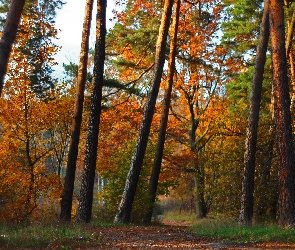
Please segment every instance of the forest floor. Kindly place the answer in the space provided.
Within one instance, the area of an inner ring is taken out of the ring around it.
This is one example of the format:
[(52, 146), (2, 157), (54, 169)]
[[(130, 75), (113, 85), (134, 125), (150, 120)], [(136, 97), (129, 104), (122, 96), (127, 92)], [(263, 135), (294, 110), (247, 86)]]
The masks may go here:
[[(295, 244), (287, 244), (273, 242), (271, 243), (264, 242), (260, 243), (247, 243), (225, 242), (216, 238), (201, 236), (196, 233), (193, 233), (190, 229), (190, 223), (186, 221), (181, 221), (163, 220), (161, 225), (143, 226), (127, 225), (129, 226), (100, 226), (88, 225), (84, 227), (84, 230), (88, 232), (93, 236), (90, 240), (82, 237), (76, 236), (63, 243), (59, 243), (55, 241), (46, 246), (37, 248), (10, 248), (8, 249), (36, 250), (91, 250), (102, 249), (106, 250), (133, 249), (200, 249), (208, 249), (212, 250), (221, 249), (295, 249)], [(6, 249), (8, 248), (0, 248), (1, 249)]]
[[(247, 243), (225, 242), (221, 242), (216, 239), (197, 235), (189, 230), (190, 225), (186, 222), (177, 221), (170, 221), (164, 220), (163, 225), (155, 226), (113, 226), (107, 227), (101, 226), (89, 228), (93, 234), (101, 236), (102, 240), (101, 244), (87, 244), (82, 247), (72, 248), (71, 249), (91, 250), (100, 249), (110, 249), (114, 250), (121, 249), (215, 249), (291, 249), (295, 249), (295, 244), (269, 243)], [(55, 248), (59, 250), (63, 248)]]

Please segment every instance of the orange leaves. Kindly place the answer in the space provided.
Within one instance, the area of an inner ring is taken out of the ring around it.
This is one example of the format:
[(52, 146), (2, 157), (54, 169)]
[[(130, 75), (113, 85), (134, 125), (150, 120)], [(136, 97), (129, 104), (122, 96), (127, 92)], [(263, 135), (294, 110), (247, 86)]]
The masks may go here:
[(136, 138), (139, 127), (141, 120), (142, 112), (141, 108), (139, 104), (135, 98), (130, 98), (129, 102), (125, 102), (120, 104), (120, 100), (113, 100), (113, 108), (105, 110), (102, 114), (100, 126), (100, 130), (99, 153), (99, 170), (107, 169), (111, 169), (114, 167), (107, 164), (108, 160), (111, 158), (114, 153), (125, 148), (128, 143)]
[[(8, 80), (13, 87), (5, 90), (6, 98), (0, 99), (0, 117), (1, 129), (0, 152), (1, 159), (0, 168), (0, 188), (3, 192), (0, 195), (5, 201), (5, 206), (0, 208), (3, 209), (3, 216), (0, 220), (9, 219), (19, 220), (28, 215), (41, 203), (43, 198), (48, 197), (53, 200), (59, 199), (61, 188), (57, 167), (54, 163), (61, 157), (61, 164), (63, 164), (62, 155), (66, 149), (69, 136), (69, 123), (71, 115), (72, 99), (63, 97), (56, 96), (55, 101), (46, 103), (37, 98), (33, 91), (29, 87), (27, 81), (19, 82), (17, 86), (15, 79), (11, 78)], [(5, 211), (11, 211), (9, 214)]]

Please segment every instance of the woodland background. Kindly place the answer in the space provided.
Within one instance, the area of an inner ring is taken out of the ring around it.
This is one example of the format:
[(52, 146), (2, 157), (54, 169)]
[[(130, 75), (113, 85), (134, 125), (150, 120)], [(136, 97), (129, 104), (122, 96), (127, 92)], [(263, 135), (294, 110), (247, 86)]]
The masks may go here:
[[(242, 183), (245, 165), (244, 155), (250, 100), (257, 48), (265, 2), (256, 0), (205, 0), (191, 1), (185, 0), (180, 3), (172, 92), (162, 160), (157, 193), (156, 213), (170, 210), (189, 211), (200, 218), (207, 216), (229, 216), (238, 219), (241, 212)], [(54, 44), (60, 31), (55, 28), (56, 11), (65, 4), (58, 0), (39, 0), (25, 3), (15, 42), (11, 51), (7, 73), (0, 101), (0, 222), (18, 222), (26, 220), (58, 220), (67, 166), (76, 93), (79, 65), (72, 62), (63, 65), (64, 73), (62, 77), (54, 77), (53, 66), (60, 63), (54, 59), (59, 47)], [(115, 2), (121, 11), (113, 11), (114, 28), (107, 30), (105, 38), (105, 54), (97, 155), (96, 172), (94, 179), (92, 215), (113, 221), (119, 206), (140, 128), (154, 73), (156, 43), (165, 1), (124, 0)], [(267, 48), (263, 79), (257, 142), (253, 197), (253, 219), (258, 222), (276, 222), (279, 217), (279, 180), (278, 145), (276, 141), (272, 84), (274, 80), (270, 44)], [(150, 204), (149, 182), (157, 149), (163, 103), (171, 68), (168, 63), (174, 29), (170, 27), (166, 48), (162, 79), (132, 208), (131, 222), (143, 222)], [(85, 162), (85, 156), (89, 150), (87, 142), (88, 118), (91, 112), (91, 103), (95, 73), (95, 48), (90, 48), (87, 53), (87, 74), (85, 79), (84, 104), (76, 165), (75, 184), (73, 192), (71, 214), (75, 221), (80, 195), (80, 191)], [(292, 42), (295, 4), (288, 1), (284, 6), (286, 37), (291, 36), (290, 54), (287, 58), (287, 64), (291, 102), (290, 109), (292, 120), (294, 115), (294, 59)], [(0, 0), (1, 28), (3, 29), (11, 1)], [(174, 21), (176, 13), (174, 7), (172, 17)]]

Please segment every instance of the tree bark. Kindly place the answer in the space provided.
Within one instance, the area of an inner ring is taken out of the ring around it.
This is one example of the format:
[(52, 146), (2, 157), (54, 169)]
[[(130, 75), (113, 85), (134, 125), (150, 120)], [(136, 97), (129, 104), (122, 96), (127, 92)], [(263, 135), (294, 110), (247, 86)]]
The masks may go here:
[(3, 87), (4, 85), (4, 81), (5, 75), (7, 71), (7, 67), (9, 58), (12, 48), (12, 46), (15, 40), (19, 23), (20, 23), (21, 15), (22, 12), (25, 4), (25, 0), (12, 0), (10, 6), (6, 21), (3, 30), (2, 36), (0, 42), (0, 95), (1, 97)]
[(273, 70), (273, 83), (274, 105), (274, 109), (276, 128), (277, 149), (279, 173), (279, 220), (280, 226), (284, 228), (289, 227), (295, 227), (295, 174), (294, 167), (295, 161), (292, 140), (292, 128), (290, 110), (290, 101), (287, 71), (287, 65), (285, 43), (285, 34), (283, 0), (271, 0), (270, 9), (270, 25), (271, 41)]
[(93, 74), (93, 90), (91, 98), (90, 111), (86, 144), (84, 167), (83, 169), (79, 203), (77, 217), (78, 222), (90, 222), (92, 213), (93, 193), (97, 155), (98, 139), (101, 108), (102, 92), (104, 68), (105, 54), (106, 19), (106, 0), (98, 0), (97, 3), (96, 30), (96, 39)]
[(87, 0), (85, 10), (84, 24), (83, 26), (81, 48), (79, 65), (78, 74), (78, 80), (76, 93), (75, 106), (72, 123), (71, 139), (69, 147), (68, 159), (67, 164), (66, 174), (64, 182), (64, 188), (61, 201), (60, 221), (71, 221), (72, 201), (76, 168), (76, 164), (78, 153), (78, 149), (82, 119), (83, 106), (84, 98), (84, 93), (86, 81), (87, 69), (89, 46), (89, 41), (93, 4), (94, 0)]
[(242, 190), (241, 207), (239, 219), (239, 222), (243, 224), (252, 224), (253, 211), (254, 197), (253, 199), (254, 185), (255, 159), (256, 149), (257, 135), (259, 116), (261, 97), (263, 77), (264, 71), (264, 67), (266, 60), (266, 55), (269, 38), (269, 0), (265, 0), (264, 10), (260, 30), (260, 36), (259, 38), (256, 56), (255, 67), (252, 85), (250, 100), (248, 123), (246, 135), (244, 161), (244, 173), (242, 185)]
[(202, 171), (197, 171), (194, 176), (195, 187), (196, 191), (195, 200), (196, 198), (195, 206), (196, 204), (196, 218), (202, 219), (202, 218), (206, 217), (207, 213), (207, 208), (204, 196), (204, 182), (205, 184), (204, 175), (204, 169), (200, 170)]
[(180, 0), (175, 0), (174, 5), (174, 13), (172, 25), (172, 31), (170, 45), (170, 50), (168, 66), (168, 86), (165, 92), (161, 117), (160, 131), (159, 132), (156, 151), (152, 172), (149, 183), (149, 188), (148, 192), (149, 200), (147, 211), (143, 222), (150, 225), (153, 212), (155, 202), (161, 166), (164, 149), (165, 139), (166, 135), (166, 131), (170, 106), (172, 89), (173, 85), (173, 80), (175, 69), (175, 60), (177, 44), (177, 37), (179, 18)]
[[(273, 211), (272, 206), (277, 199), (274, 199), (276, 186), (274, 182), (270, 180), (271, 176), (272, 160), (273, 160), (275, 141), (274, 139), (275, 135), (274, 131), (274, 127), (272, 124), (269, 129), (269, 138), (263, 150), (262, 155), (263, 155), (261, 176), (258, 188), (259, 198), (257, 202), (256, 216), (255, 221), (258, 222), (263, 222), (266, 218), (269, 220), (275, 218), (271, 212)], [(270, 194), (271, 191), (271, 196)]]
[(129, 223), (131, 215), (132, 210), (132, 206), (141, 169), (146, 149), (155, 106), (159, 90), (165, 59), (165, 55), (166, 43), (170, 22), (172, 12), (173, 0), (165, 0), (161, 23), (159, 31), (158, 39), (156, 45), (156, 51), (154, 73), (151, 90), (149, 94), (148, 99), (145, 106), (144, 113), (134, 153), (131, 161), (131, 165), (128, 173), (123, 193), (114, 222), (119, 223)]

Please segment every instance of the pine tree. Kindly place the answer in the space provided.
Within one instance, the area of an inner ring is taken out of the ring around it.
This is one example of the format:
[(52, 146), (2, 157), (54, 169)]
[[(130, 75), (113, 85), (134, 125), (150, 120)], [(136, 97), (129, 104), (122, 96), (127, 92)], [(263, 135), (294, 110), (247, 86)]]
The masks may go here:
[(170, 20), (172, 12), (173, 0), (165, 0), (162, 16), (161, 25), (160, 25), (158, 38), (156, 46), (156, 51), (154, 71), (154, 75), (152, 81), (152, 87), (147, 101), (145, 106), (144, 113), (135, 149), (132, 159), (129, 171), (127, 177), (123, 194), (118, 209), (117, 213), (114, 220), (116, 222), (129, 223), (131, 215), (132, 210), (132, 206), (141, 169), (146, 148), (155, 106), (161, 80), (165, 58), (166, 41), (170, 24)]
[(294, 194), (295, 186), (295, 168), (294, 163), (295, 161), (292, 140), (292, 125), (290, 111), (290, 101), (288, 81), (287, 70), (287, 65), (285, 45), (284, 15), (283, 0), (270, 0), (270, 28), (273, 70), (273, 84), (274, 106), (274, 110), (276, 129), (277, 148), (279, 172), (279, 223), (283, 228), (295, 226), (295, 192)]
[(87, 135), (84, 165), (82, 176), (79, 205), (78, 207), (77, 220), (81, 222), (90, 222), (92, 213), (93, 192), (96, 164), (98, 143), (98, 139), (100, 119), (101, 110), (102, 92), (104, 68), (105, 52), (106, 21), (106, 0), (98, 0), (97, 3), (96, 28), (96, 39), (93, 74), (93, 88), (91, 98), (89, 122), (88, 123), (88, 131)]
[(246, 139), (246, 150), (244, 156), (244, 176), (242, 186), (242, 196), (240, 216), (239, 219), (240, 223), (251, 224), (252, 219), (253, 215), (253, 207), (254, 203), (253, 199), (254, 187), (255, 156), (256, 151), (257, 131), (258, 127), (259, 113), (261, 98), (262, 87), (264, 68), (265, 63), (266, 59), (266, 55), (269, 38), (269, 4), (268, 0), (266, 0), (264, 6), (264, 12), (261, 24), (260, 33), (256, 55), (255, 69), (252, 84), (252, 88), (251, 92), (248, 122), (247, 132)]
[(68, 157), (66, 173), (64, 184), (64, 188), (62, 197), (61, 202), (61, 206), (60, 219), (63, 221), (71, 221), (72, 199), (74, 187), (75, 174), (76, 170), (76, 164), (78, 153), (78, 147), (79, 143), (80, 131), (82, 121), (82, 117), (84, 97), (85, 84), (87, 79), (87, 69), (89, 46), (89, 42), (90, 30), (92, 14), (93, 4), (93, 0), (88, 0), (86, 3), (84, 22), (82, 34), (82, 39), (80, 56), (80, 60), (78, 72), (77, 94), (76, 96), (75, 107), (72, 124), (71, 141), (70, 141)]

